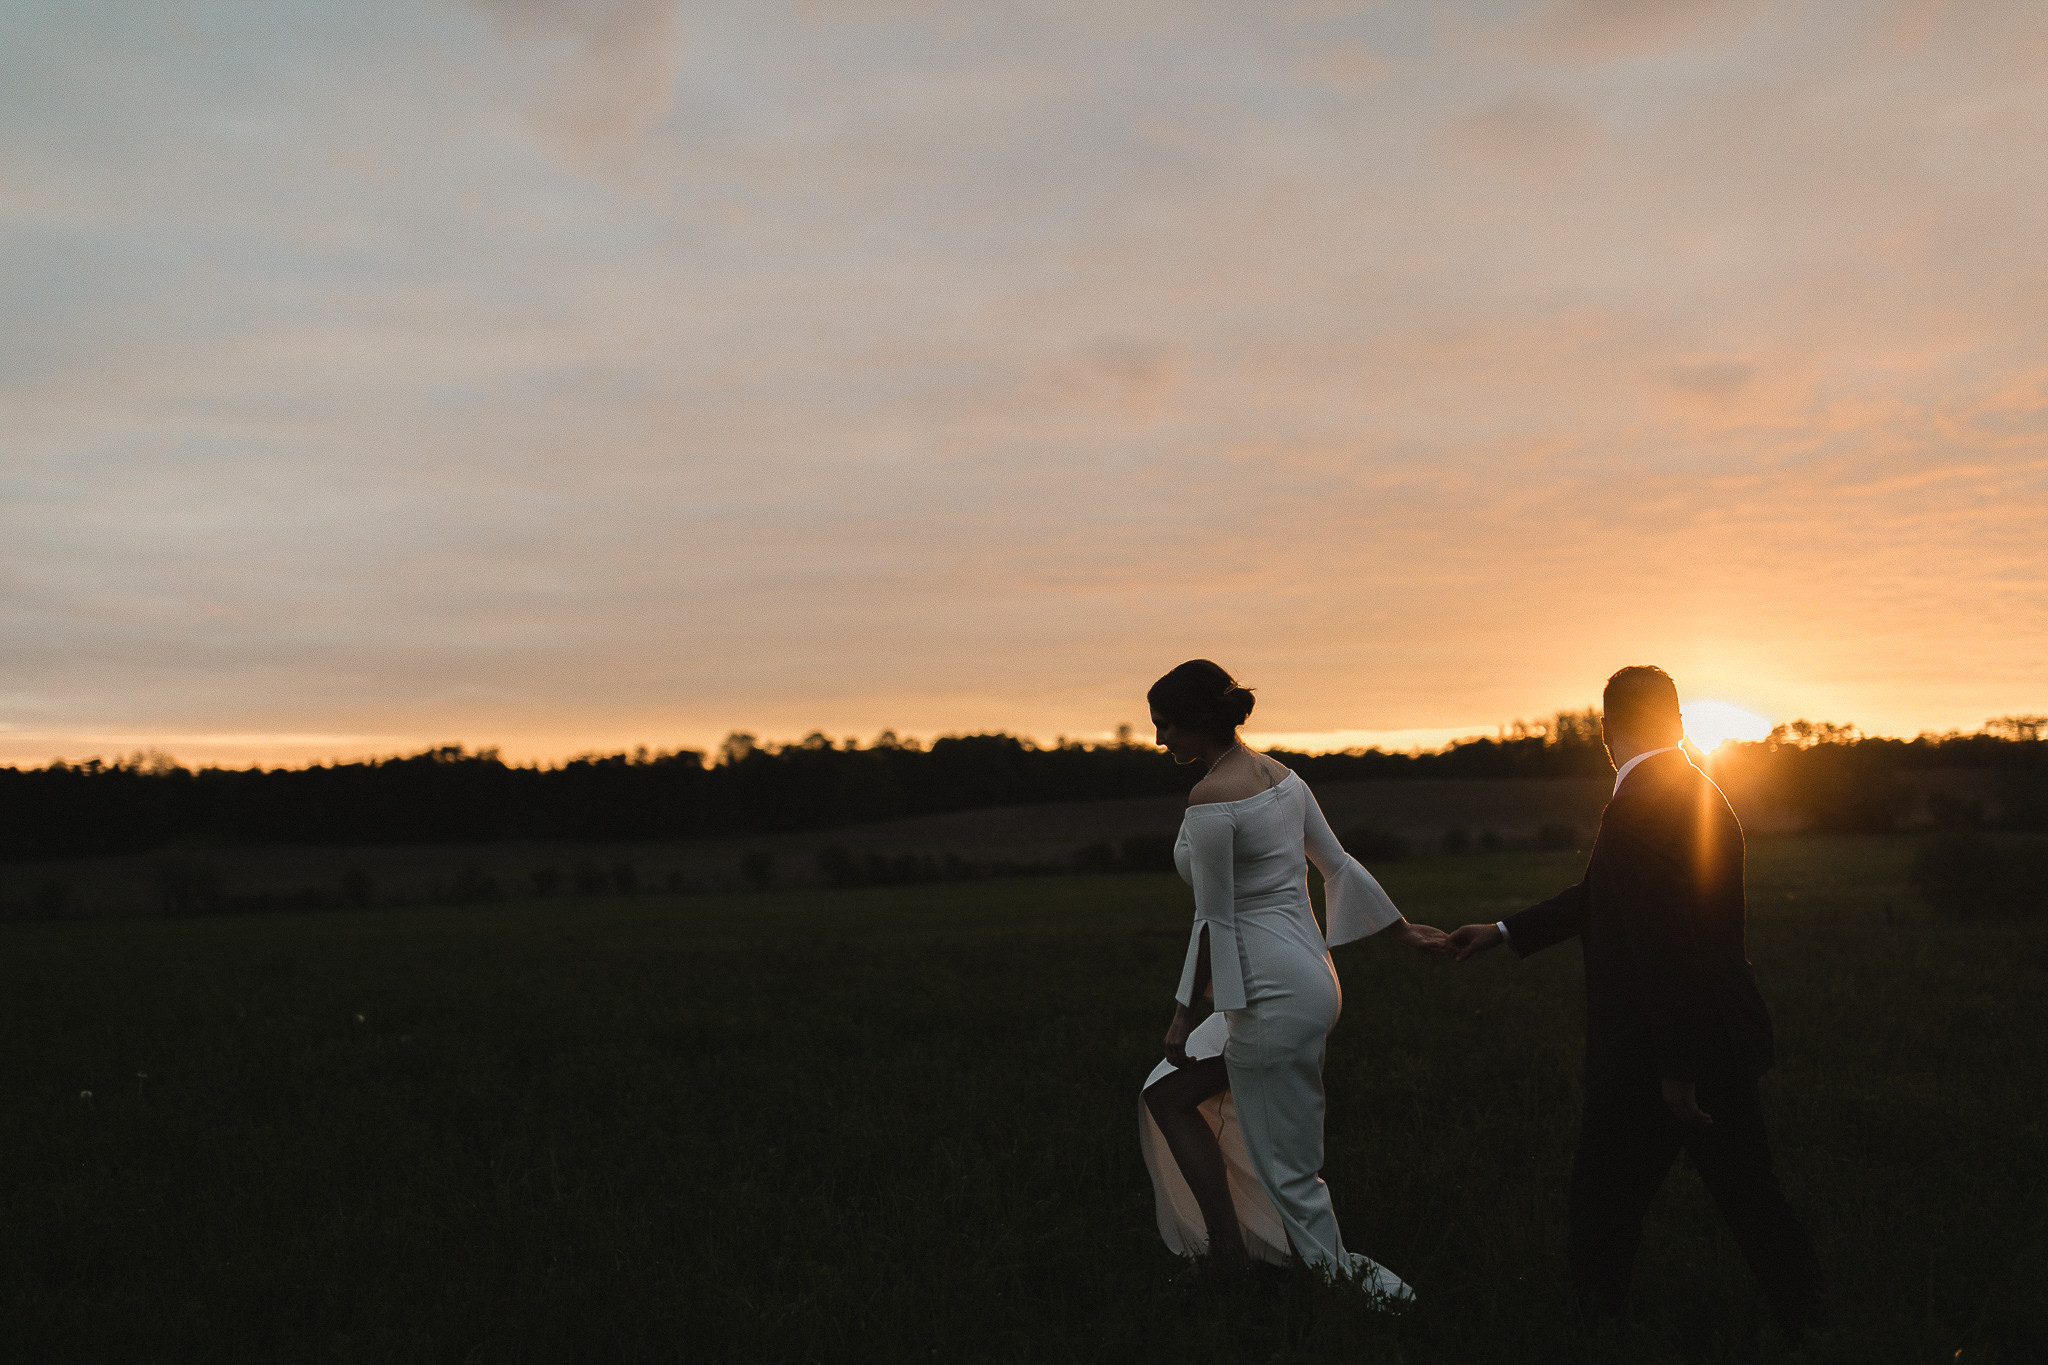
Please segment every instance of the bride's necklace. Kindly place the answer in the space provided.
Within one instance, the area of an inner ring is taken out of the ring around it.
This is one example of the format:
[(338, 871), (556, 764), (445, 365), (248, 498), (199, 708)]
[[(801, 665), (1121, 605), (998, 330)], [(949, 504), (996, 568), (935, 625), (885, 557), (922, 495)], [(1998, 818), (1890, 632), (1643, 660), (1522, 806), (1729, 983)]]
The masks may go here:
[(1208, 770), (1208, 775), (1213, 776), (1234, 753), (1245, 751), (1244, 746), (1241, 741), (1236, 741), (1213, 761)]

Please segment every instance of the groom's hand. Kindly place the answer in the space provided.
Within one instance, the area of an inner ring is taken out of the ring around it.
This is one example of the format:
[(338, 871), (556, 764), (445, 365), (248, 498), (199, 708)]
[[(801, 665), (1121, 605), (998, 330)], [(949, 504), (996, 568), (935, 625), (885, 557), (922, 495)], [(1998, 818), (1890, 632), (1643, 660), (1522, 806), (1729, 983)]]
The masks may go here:
[(1688, 1125), (1702, 1127), (1711, 1125), (1714, 1120), (1698, 1106), (1696, 1083), (1666, 1079), (1662, 1081), (1663, 1099), (1674, 1116)]
[(1472, 955), (1494, 947), (1502, 941), (1502, 936), (1496, 924), (1467, 924), (1448, 935), (1448, 949), (1457, 961), (1461, 962)]

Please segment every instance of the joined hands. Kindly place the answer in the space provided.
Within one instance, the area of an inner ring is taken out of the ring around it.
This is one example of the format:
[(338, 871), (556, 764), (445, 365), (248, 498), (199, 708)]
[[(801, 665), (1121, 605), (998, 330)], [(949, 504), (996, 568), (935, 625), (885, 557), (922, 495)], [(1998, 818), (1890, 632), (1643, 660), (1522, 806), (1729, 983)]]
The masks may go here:
[(1388, 930), (1394, 940), (1433, 955), (1449, 956), (1448, 938), (1444, 931), (1433, 926), (1404, 921)]
[(1460, 961), (1494, 946), (1502, 941), (1502, 935), (1495, 924), (1471, 924), (1449, 932), (1431, 926), (1404, 921), (1388, 930), (1389, 936), (1396, 941), (1430, 954)]
[(1478, 953), (1493, 948), (1503, 941), (1501, 930), (1493, 923), (1467, 924), (1447, 935), (1448, 950), (1455, 960), (1461, 962)]

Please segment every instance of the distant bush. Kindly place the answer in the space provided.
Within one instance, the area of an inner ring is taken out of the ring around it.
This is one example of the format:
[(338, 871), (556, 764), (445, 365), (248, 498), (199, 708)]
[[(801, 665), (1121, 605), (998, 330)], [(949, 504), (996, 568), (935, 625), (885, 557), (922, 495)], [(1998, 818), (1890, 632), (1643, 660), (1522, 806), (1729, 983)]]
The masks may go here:
[(303, 886), (293, 891), (266, 890), (243, 894), (222, 896), (213, 908), (221, 911), (245, 913), (259, 913), (324, 909), (334, 904), (334, 898), (327, 890), (316, 886)]
[(740, 869), (744, 878), (757, 889), (765, 890), (772, 885), (774, 880), (776, 857), (772, 850), (752, 850), (743, 854), (740, 859)]
[(1073, 864), (1075, 871), (1085, 874), (1102, 874), (1116, 870), (1116, 851), (1108, 841), (1097, 841), (1078, 848), (1073, 855)]
[(1045, 866), (991, 865), (967, 860), (952, 852), (939, 857), (930, 853), (902, 852), (893, 855), (874, 851), (860, 854), (834, 844), (818, 851), (813, 862), (822, 880), (832, 886), (841, 888), (927, 884), (936, 882), (978, 880), (994, 875), (1021, 875), (1064, 870)]
[(219, 909), (222, 900), (221, 876), (217, 865), (209, 858), (193, 853), (172, 853), (157, 859), (151, 870), (152, 879), (166, 911), (173, 914), (198, 913)]
[(611, 888), (622, 894), (632, 893), (638, 886), (638, 873), (635, 863), (623, 860), (614, 864), (611, 870)]
[(1972, 829), (1980, 827), (1986, 822), (1983, 801), (1936, 792), (1928, 797), (1929, 814), (1936, 827), (1943, 829)]
[(1490, 827), (1483, 830), (1479, 835), (1478, 846), (1483, 852), (1498, 852), (1505, 846), (1505, 841), (1499, 831)]
[(1954, 830), (1933, 834), (1920, 842), (1912, 864), (1911, 881), (1916, 891), (1931, 908), (1962, 920), (2000, 914), (2030, 915), (2048, 910), (2048, 859), (2038, 845), (2005, 845), (1972, 831)]
[(893, 855), (871, 852), (862, 861), (864, 885), (914, 885), (938, 880), (941, 874), (941, 865), (935, 857), (905, 851)]
[(1120, 865), (1124, 870), (1139, 873), (1173, 873), (1177, 871), (1175, 856), (1177, 834), (1140, 834), (1125, 838), (1120, 845)]
[(498, 880), (472, 864), (463, 866), (454, 883), (443, 889), (437, 898), (456, 904), (491, 902), (500, 899), (502, 892)]
[(571, 875), (575, 890), (582, 894), (601, 894), (608, 889), (608, 880), (602, 867), (592, 860), (583, 857), (572, 864)]
[(1910, 803), (1910, 796), (1899, 775), (1885, 764), (1886, 755), (1877, 750), (1845, 746), (1824, 746), (1810, 752), (1810, 769), (1805, 787), (1795, 792), (1795, 802), (1803, 809), (1809, 829), (1826, 833), (1883, 833), (1891, 831)]
[(1547, 851), (1559, 851), (1575, 849), (1580, 846), (1580, 836), (1578, 828), (1570, 823), (1547, 823), (1537, 827), (1536, 838), (1537, 848)]
[(1346, 830), (1340, 837), (1340, 842), (1348, 853), (1367, 864), (1404, 860), (1411, 855), (1411, 844), (1401, 835), (1367, 826), (1358, 826)]
[(564, 883), (564, 873), (560, 867), (552, 865), (535, 868), (531, 874), (531, 881), (535, 895), (543, 898), (555, 896), (561, 889)]
[(1127, 837), (1114, 845), (1106, 840), (1092, 842), (1075, 850), (1070, 862), (1074, 871), (1091, 875), (1117, 872), (1151, 874), (1175, 872), (1176, 868), (1174, 853), (1177, 834), (1141, 834)]
[(372, 895), (372, 881), (367, 871), (359, 866), (352, 866), (343, 873), (341, 880), (341, 898), (347, 904), (359, 907), (368, 905)]
[(2048, 753), (2042, 752), (2048, 745), (2039, 741), (2027, 746), (2025, 752), (2015, 754), (2001, 775), (2000, 790), (2006, 824), (2015, 828), (2036, 829), (2048, 827)]
[(861, 884), (860, 875), (860, 863), (858, 857), (842, 846), (832, 845), (819, 850), (814, 858), (814, 864), (821, 878), (829, 885), (837, 887), (849, 887)]
[(70, 886), (64, 882), (50, 881), (39, 885), (34, 892), (29, 903), (31, 915), (41, 919), (60, 919), (71, 907), (72, 893)]
[(1470, 851), (1471, 839), (1469, 832), (1464, 827), (1454, 826), (1446, 829), (1441, 841), (1441, 849), (1445, 854), (1462, 855)]

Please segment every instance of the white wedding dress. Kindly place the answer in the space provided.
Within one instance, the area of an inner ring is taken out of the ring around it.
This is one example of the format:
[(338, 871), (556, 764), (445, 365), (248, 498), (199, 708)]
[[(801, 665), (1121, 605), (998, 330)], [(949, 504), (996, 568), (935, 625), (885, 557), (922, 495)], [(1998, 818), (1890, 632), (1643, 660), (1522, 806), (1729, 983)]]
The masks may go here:
[[(1341, 991), (1327, 947), (1366, 937), (1402, 920), (1401, 914), (1369, 872), (1343, 850), (1302, 778), (1291, 773), (1273, 787), (1242, 800), (1189, 807), (1175, 849), (1177, 868), (1194, 889), (1197, 910), (1177, 999), (1191, 1007), (1200, 932), (1208, 929), (1215, 1010), (1190, 1036), (1185, 1049), (1194, 1060), (1223, 1055), (1230, 1087), (1200, 1106), (1225, 1154), (1232, 1201), (1247, 1252), (1259, 1259), (1285, 1263), (1291, 1246), (1306, 1263), (1391, 1300), (1413, 1297), (1407, 1285), (1391, 1272), (1345, 1246), (1322, 1178), (1324, 1107), (1322, 1071), (1326, 1040), (1341, 1010)], [(1203, 1216), (1149, 1109), (1141, 1102), (1141, 1144), (1155, 1189), (1159, 1228), (1169, 1248), (1182, 1255), (1205, 1254), (1209, 1240)], [(1325, 880), (1328, 939), (1316, 926), (1306, 884), (1306, 860), (1313, 859)], [(1175, 1070), (1163, 1060), (1146, 1081), (1147, 1088)]]

